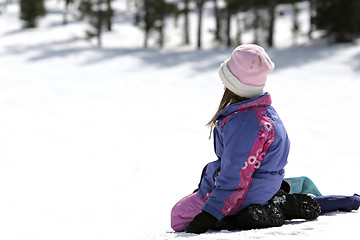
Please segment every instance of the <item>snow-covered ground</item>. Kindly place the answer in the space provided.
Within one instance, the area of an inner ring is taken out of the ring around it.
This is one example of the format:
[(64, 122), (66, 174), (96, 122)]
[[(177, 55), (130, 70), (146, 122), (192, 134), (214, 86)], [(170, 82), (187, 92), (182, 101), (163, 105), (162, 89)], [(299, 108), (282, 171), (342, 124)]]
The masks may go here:
[[(82, 39), (84, 24), (73, 22), (66, 26), (61, 26), (62, 16), (57, 0), (46, 1), (52, 11), (40, 22), (40, 29), (20, 30), (16, 4), (11, 4), (0, 18), (0, 240), (41, 239), (47, 240), (114, 239), (297, 239), (341, 238), (360, 239), (358, 225), (360, 218), (359, 212), (326, 214), (311, 222), (293, 221), (279, 228), (238, 232), (212, 232), (200, 235), (174, 233), (170, 227), (170, 212), (173, 205), (197, 186), (202, 168), (207, 162), (215, 160), (212, 144), (208, 139), (209, 129), (204, 126), (215, 111), (224, 89), (216, 73), (218, 65), (231, 54), (232, 49), (211, 49), (208, 43), (203, 51), (195, 51), (189, 47), (175, 48), (176, 43), (163, 50), (143, 50), (138, 48), (140, 33), (130, 25), (117, 25), (114, 35), (105, 36), (103, 49), (92, 48)], [(276, 70), (269, 76), (266, 88), (272, 95), (274, 105), (287, 128), (292, 143), (286, 177), (306, 175), (313, 179), (323, 194), (340, 194), (351, 195), (360, 191), (359, 168), (360, 149), (358, 145), (360, 130), (358, 125), (360, 97), (360, 45), (311, 45), (299, 47), (266, 49), (276, 64)], [(115, 47), (125, 33), (119, 29), (128, 29), (129, 47)], [(288, 39), (282, 35), (278, 26), (277, 39)]]

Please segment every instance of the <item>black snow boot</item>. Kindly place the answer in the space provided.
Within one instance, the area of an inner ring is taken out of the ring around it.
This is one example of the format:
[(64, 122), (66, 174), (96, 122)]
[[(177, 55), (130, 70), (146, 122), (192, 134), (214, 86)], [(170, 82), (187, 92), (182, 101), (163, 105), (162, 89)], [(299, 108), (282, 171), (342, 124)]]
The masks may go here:
[(292, 194), (286, 193), (280, 190), (270, 201), (274, 204), (279, 206), (283, 212), (286, 220), (297, 219), (315, 220), (320, 214), (321, 210), (320, 206), (317, 201), (310, 196), (305, 194), (296, 193)]
[(240, 212), (237, 216), (237, 221), (239, 229), (245, 230), (252, 229), (265, 228), (282, 226), (285, 222), (285, 218), (283, 213), (281, 209), (275, 204), (270, 203), (265, 205), (255, 204), (251, 205)]
[(263, 205), (257, 204), (253, 204), (249, 206), (241, 211), (236, 215), (231, 216), (227, 216), (221, 221), (218, 224), (214, 230), (245, 230), (265, 228), (282, 226), (285, 222), (284, 216), (280, 208), (276, 205), (269, 203), (270, 204)]

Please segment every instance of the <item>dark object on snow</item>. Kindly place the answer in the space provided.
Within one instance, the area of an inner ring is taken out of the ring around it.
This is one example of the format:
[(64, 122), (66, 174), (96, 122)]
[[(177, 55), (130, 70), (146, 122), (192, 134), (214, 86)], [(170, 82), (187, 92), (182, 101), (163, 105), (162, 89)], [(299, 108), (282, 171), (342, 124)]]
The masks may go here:
[(238, 213), (237, 215), (231, 216), (227, 216), (217, 224), (214, 230), (244, 230), (264, 228), (275, 227), (282, 226), (285, 222), (285, 220), (300, 219), (312, 220), (317, 218), (321, 212), (320, 205), (311, 197), (305, 194), (288, 194), (281, 190), (265, 205), (255, 204), (251, 205)]
[(280, 190), (271, 200), (274, 204), (278, 204), (284, 214), (286, 220), (297, 219), (315, 220), (321, 213), (321, 208), (319, 204), (315, 199), (308, 195), (299, 193), (289, 194), (284, 192)]
[(218, 223), (218, 219), (209, 213), (204, 211), (202, 211), (202, 212), (195, 216), (195, 217), (192, 221), (187, 224), (185, 228), (185, 232), (190, 233), (195, 233), (197, 234), (204, 233), (208, 230), (214, 227)]
[[(200, 214), (196, 215), (194, 219), (186, 225), (185, 232), (198, 234), (203, 233), (210, 229), (213, 230), (242, 230), (257, 229), (282, 226), (285, 222), (285, 220), (300, 219), (312, 220), (317, 218), (321, 214), (321, 209), (319, 203), (309, 195), (296, 193), (294, 194), (285, 193), (284, 191), (280, 190), (267, 204), (263, 205), (257, 204), (253, 204), (242, 210), (238, 214), (224, 217), (219, 223), (217, 218), (204, 210)], [(356, 195), (356, 198), (360, 201), (360, 197)]]
[(264, 205), (257, 204), (253, 204), (242, 210), (237, 215), (227, 216), (221, 221), (219, 222), (214, 230), (244, 230), (265, 228), (282, 226), (285, 222), (285, 219), (283, 213), (279, 207), (271, 203)]

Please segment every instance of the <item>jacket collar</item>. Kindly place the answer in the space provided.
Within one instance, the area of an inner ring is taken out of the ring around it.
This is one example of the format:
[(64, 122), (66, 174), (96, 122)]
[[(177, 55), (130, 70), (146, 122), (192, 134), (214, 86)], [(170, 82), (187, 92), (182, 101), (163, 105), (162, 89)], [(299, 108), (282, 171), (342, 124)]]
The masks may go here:
[(265, 92), (261, 96), (245, 101), (239, 103), (235, 103), (230, 105), (221, 111), (216, 118), (217, 121), (221, 120), (225, 117), (232, 114), (236, 113), (240, 111), (247, 111), (249, 108), (254, 107), (263, 107), (270, 106), (272, 102), (271, 97), (269, 93)]

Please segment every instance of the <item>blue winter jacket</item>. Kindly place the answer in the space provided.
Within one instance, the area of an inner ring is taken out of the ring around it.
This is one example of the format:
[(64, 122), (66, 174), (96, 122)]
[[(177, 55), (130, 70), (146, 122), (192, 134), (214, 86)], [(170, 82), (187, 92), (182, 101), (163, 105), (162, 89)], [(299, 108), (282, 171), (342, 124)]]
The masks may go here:
[(267, 92), (262, 95), (253, 99), (239, 103), (231, 104), (219, 113), (216, 119), (218, 123), (213, 132), (215, 152), (219, 159), (208, 164), (204, 170), (201, 180), (198, 194), (206, 202), (202, 209), (210, 213), (220, 221), (224, 216), (236, 214), (240, 210), (254, 203), (265, 204), (280, 188), (284, 175), (284, 167), (287, 163), (290, 144), (286, 131), (277, 113), (271, 105), (271, 97)]

